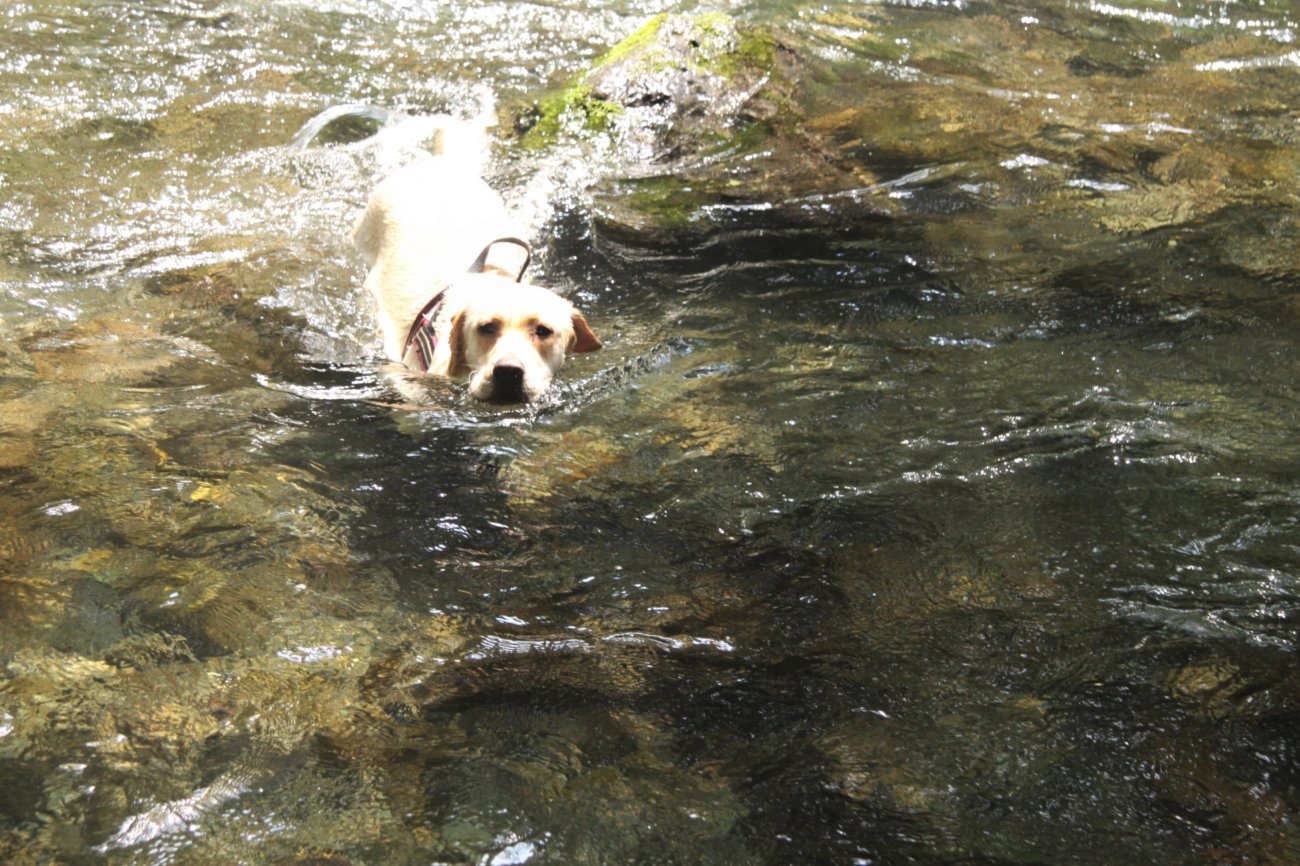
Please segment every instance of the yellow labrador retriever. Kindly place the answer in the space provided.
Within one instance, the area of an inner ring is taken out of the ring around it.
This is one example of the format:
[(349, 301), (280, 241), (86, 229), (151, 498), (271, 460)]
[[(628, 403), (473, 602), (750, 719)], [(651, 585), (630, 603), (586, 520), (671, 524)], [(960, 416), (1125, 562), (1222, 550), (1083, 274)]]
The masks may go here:
[(568, 354), (593, 351), (602, 345), (580, 312), (556, 293), (521, 280), (531, 254), (510, 220), (503, 201), (479, 176), (475, 160), (445, 149), (443, 155), (424, 158), (393, 173), (377, 186), (351, 237), (370, 267), (364, 284), (373, 296), (386, 355), (416, 372), (442, 376), (467, 384), (469, 395), (481, 400), (512, 402), (535, 400), (546, 390)]

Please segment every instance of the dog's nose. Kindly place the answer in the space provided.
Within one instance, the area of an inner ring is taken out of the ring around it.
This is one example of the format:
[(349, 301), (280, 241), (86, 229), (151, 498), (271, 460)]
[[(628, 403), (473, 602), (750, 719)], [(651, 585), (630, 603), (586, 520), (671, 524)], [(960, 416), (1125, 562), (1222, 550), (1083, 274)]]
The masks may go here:
[(502, 401), (520, 401), (524, 399), (523, 385), (525, 372), (522, 364), (514, 361), (504, 361), (494, 366), (492, 379), (493, 385), (492, 395), (494, 399)]

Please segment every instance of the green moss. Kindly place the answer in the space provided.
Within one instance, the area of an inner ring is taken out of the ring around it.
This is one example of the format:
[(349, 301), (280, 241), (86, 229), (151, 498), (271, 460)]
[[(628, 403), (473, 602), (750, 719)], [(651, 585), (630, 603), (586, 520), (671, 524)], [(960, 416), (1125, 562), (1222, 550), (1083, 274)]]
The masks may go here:
[(774, 74), (778, 72), (777, 65), (777, 41), (770, 32), (763, 30), (739, 31), (734, 49), (715, 58), (712, 67), (712, 72), (729, 77), (746, 73)]
[[(567, 126), (598, 134), (610, 130), (614, 116), (625, 110), (617, 101), (597, 97), (593, 85), (603, 71), (621, 64), (629, 64), (634, 72), (652, 76), (662, 72), (671, 72), (683, 64), (693, 73), (732, 79), (742, 76), (770, 75), (776, 72), (777, 42), (771, 34), (763, 30), (741, 31), (730, 16), (721, 12), (710, 12), (688, 18), (661, 13), (598, 57), (588, 70), (562, 89), (545, 97), (538, 103), (535, 122), (521, 140), (525, 147), (536, 149), (550, 146)], [(676, 42), (690, 47), (688, 52), (675, 50), (663, 43), (665, 26), (686, 29)]]
[[(739, 73), (756, 70), (769, 71), (775, 62), (776, 45), (770, 35), (761, 31), (739, 31), (732, 17), (722, 12), (708, 12), (689, 18), (687, 40), (696, 49), (687, 60), (691, 71), (730, 77)], [(616, 45), (593, 63), (590, 74), (639, 54), (642, 70), (653, 73), (671, 68), (675, 63), (674, 58), (657, 42), (664, 27), (671, 19), (667, 12), (655, 16), (639, 29)]]
[(588, 71), (561, 90), (544, 97), (538, 105), (538, 119), (522, 138), (522, 145), (531, 149), (540, 149), (553, 143), (568, 122), (575, 122), (588, 132), (599, 133), (607, 131), (614, 116), (623, 111), (623, 105), (596, 97), (587, 79), (591, 72), (623, 59), (654, 41), (667, 17), (667, 13), (661, 13), (599, 57)]
[(601, 207), (606, 217), (623, 226), (635, 226), (640, 232), (680, 232), (684, 230), (704, 230), (710, 221), (707, 215), (706, 207), (717, 202), (723, 197), (716, 182), (702, 179), (690, 180), (668, 175), (624, 181), (601, 198)]
[(774, 69), (776, 64), (777, 46), (776, 40), (770, 32), (757, 30), (745, 34), (739, 43), (734, 55), (753, 67), (768, 69)]
[(539, 149), (552, 144), (568, 123), (575, 123), (591, 133), (602, 133), (610, 128), (613, 117), (623, 111), (623, 107), (617, 103), (596, 97), (587, 83), (580, 81), (542, 99), (538, 106), (538, 119), (520, 141), (523, 146), (530, 149)]
[(620, 61), (636, 51), (642, 50), (646, 45), (655, 41), (661, 28), (668, 18), (668, 13), (661, 13), (651, 18), (647, 23), (630, 35), (626, 37), (597, 59), (592, 65), (592, 69), (598, 69), (615, 62)]

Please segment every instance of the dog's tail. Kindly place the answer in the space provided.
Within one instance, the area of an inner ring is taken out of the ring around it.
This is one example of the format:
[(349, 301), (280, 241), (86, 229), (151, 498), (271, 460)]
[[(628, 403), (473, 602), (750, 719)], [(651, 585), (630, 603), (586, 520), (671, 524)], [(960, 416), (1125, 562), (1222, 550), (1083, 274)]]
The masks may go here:
[(304, 150), (331, 125), (347, 123), (364, 127), (364, 132), (360, 135), (351, 130), (350, 140), (368, 137), (391, 122), (395, 116), (392, 111), (378, 106), (363, 104), (343, 104), (330, 107), (311, 118), (296, 134), (288, 146), (292, 150)]
[[(289, 144), (289, 150), (305, 150), (318, 140), (333, 139), (335, 143), (359, 142), (375, 138), (385, 137), (411, 145), (423, 144), (436, 154), (464, 162), (469, 171), (479, 172), (489, 156), (490, 132), (498, 123), (494, 94), (485, 84), (476, 89), (477, 112), (468, 119), (445, 115), (409, 115), (378, 106), (362, 104), (344, 104), (330, 107), (310, 119), (298, 132)], [(325, 135), (327, 128), (334, 128), (329, 136)]]
[(490, 142), (490, 132), (498, 123), (495, 100), (492, 90), (485, 85), (478, 88), (476, 96), (478, 105), (476, 114), (464, 121), (449, 120), (438, 127), (434, 141), (434, 153), (462, 162), (476, 171), (480, 170), (487, 160)]

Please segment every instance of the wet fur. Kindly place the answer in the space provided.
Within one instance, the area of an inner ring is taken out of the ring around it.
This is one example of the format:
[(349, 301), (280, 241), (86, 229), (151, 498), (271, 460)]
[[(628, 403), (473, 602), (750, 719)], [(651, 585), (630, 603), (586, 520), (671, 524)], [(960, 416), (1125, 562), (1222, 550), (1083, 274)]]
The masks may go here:
[(470, 395), (481, 400), (535, 400), (545, 391), (569, 354), (595, 350), (602, 346), (583, 316), (566, 300), (548, 289), (512, 279), (522, 266), (525, 252), (514, 244), (493, 244), (481, 274), (468, 271), (485, 246), (501, 236), (525, 237), (509, 218), (503, 200), (478, 176), (487, 141), (483, 125), (450, 120), (440, 138), (440, 155), (427, 157), (396, 171), (377, 186), (351, 237), (369, 266), (364, 285), (373, 297), (385, 353), (391, 361), (402, 362), (406, 335), (418, 313), (441, 286), (447, 287), (435, 319), (437, 345), (429, 371), (465, 384)]

